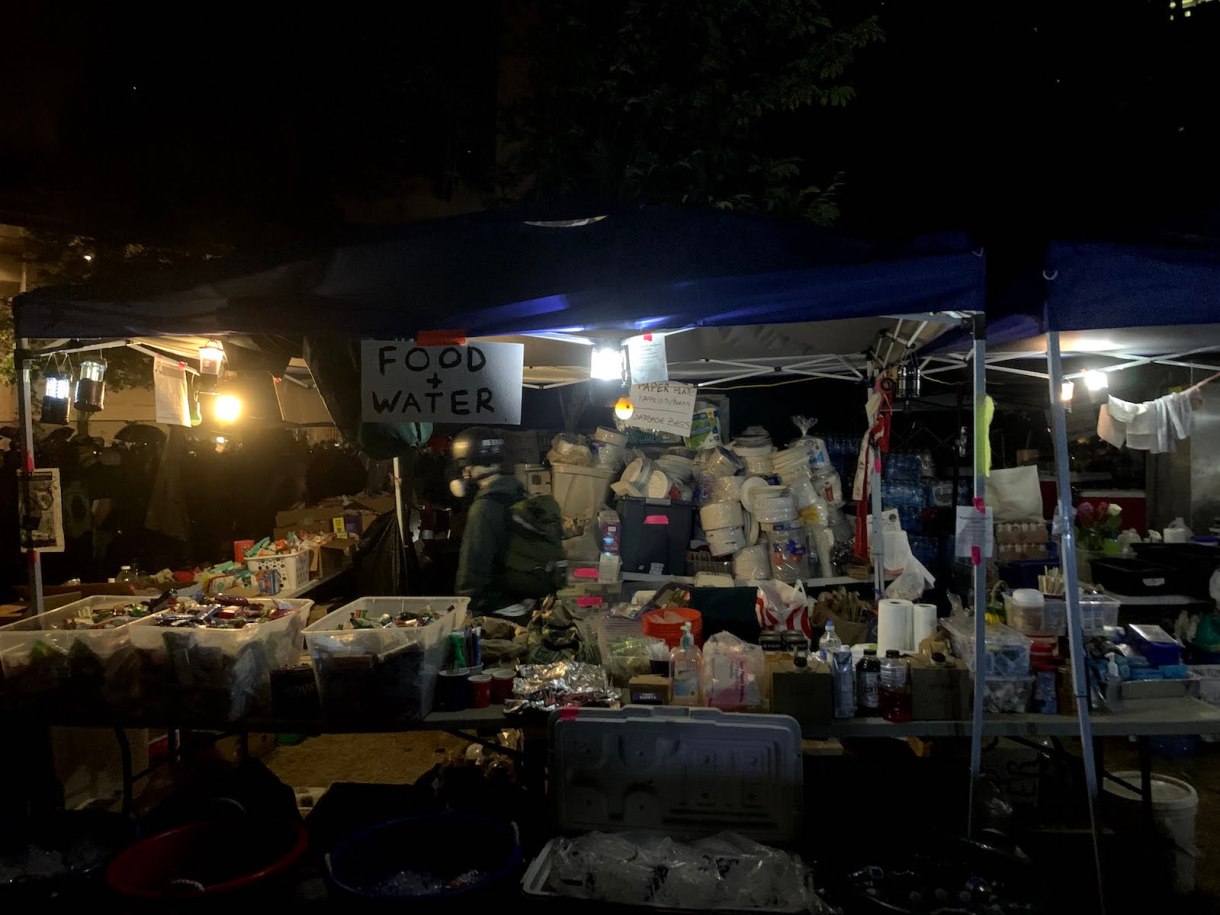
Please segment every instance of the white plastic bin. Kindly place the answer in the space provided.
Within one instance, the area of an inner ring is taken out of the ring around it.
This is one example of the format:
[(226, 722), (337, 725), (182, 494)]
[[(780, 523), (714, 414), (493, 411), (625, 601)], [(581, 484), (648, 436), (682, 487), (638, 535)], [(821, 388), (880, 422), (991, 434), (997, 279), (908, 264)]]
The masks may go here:
[[(431, 712), (437, 676), (446, 658), (446, 638), (466, 619), (468, 597), (435, 596), (431, 597), (365, 597), (339, 608), (305, 629), (304, 638), (313, 663), (323, 716), (336, 721), (417, 721)], [(428, 606), (441, 615), (436, 622), (417, 628), (354, 629), (349, 625), (353, 614), (375, 619), (383, 614), (422, 613)]]
[[(1196, 790), (1186, 782), (1166, 775), (1152, 773), (1151, 781), (1153, 829), (1168, 845), (1169, 859), (1166, 863), (1170, 885), (1175, 893), (1183, 895), (1193, 892), (1195, 885), (1195, 865), (1197, 854), (1195, 832), (1198, 798)], [(1116, 823), (1144, 848), (1151, 849), (1151, 844), (1144, 838), (1147, 822), (1140, 793), (1128, 789), (1110, 779), (1103, 781), (1103, 790), (1112, 807)], [(1136, 770), (1114, 772), (1114, 776), (1137, 788), (1141, 785), (1141, 774)]]
[(52, 705), (66, 712), (88, 715), (99, 711), (130, 712), (136, 703), (139, 687), (138, 670), (129, 635), (135, 621), (107, 629), (64, 629), (64, 622), (81, 612), (123, 607), (144, 600), (134, 596), (98, 595), (73, 602), (51, 611), (0, 627), (0, 672), (3, 676), (1, 693), (14, 703)]
[(311, 552), (307, 547), (299, 550), (266, 557), (247, 559), (247, 566), (261, 595), (273, 596), (282, 592), (292, 592), (308, 583), (310, 575)]
[(249, 624), (239, 629), (213, 629), (195, 626), (159, 626), (154, 618), (140, 621), (130, 627), (131, 642), (137, 653), (144, 703), (149, 714), (171, 714), (176, 721), (220, 722), (270, 712), (270, 670), (293, 665), (300, 654), (301, 637), (313, 600), (275, 599), (276, 605), (289, 605), (289, 612), (274, 621)]
[[(1030, 671), (1031, 641), (1027, 636), (1006, 625), (987, 622), (985, 632), (985, 676), (1007, 678), (1028, 676)], [(974, 619), (963, 617), (956, 617), (940, 621), (951, 637), (954, 653), (965, 661), (970, 670), (974, 670)]]
[(551, 491), (565, 518), (593, 518), (609, 498), (611, 484), (617, 475), (615, 468), (598, 466), (590, 467), (554, 464), (551, 469)]

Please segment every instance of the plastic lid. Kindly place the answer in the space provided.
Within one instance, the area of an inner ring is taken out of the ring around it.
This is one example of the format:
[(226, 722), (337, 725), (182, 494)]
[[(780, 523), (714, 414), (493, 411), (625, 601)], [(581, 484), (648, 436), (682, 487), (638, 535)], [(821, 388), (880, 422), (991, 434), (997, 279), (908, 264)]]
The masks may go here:
[(947, 659), (942, 652), (935, 652), (930, 656), (934, 662), (941, 663), (945, 663)]
[(866, 648), (863, 653), (865, 657), (872, 656), (877, 656), (877, 650), (872, 648)]
[(887, 649), (885, 656), (887, 658), (899, 658), (900, 654), (899, 650), (895, 649)]
[(826, 632), (832, 632), (835, 630), (835, 626), (833, 620), (828, 620), (824, 627)]
[(794, 658), (794, 667), (803, 668), (808, 665), (808, 657), (806, 653), (802, 651), (797, 653)]

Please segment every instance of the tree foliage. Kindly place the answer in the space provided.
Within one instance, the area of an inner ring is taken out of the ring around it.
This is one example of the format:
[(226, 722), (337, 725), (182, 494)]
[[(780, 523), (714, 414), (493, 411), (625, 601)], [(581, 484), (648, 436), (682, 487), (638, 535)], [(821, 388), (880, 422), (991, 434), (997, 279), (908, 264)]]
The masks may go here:
[(535, 20), (522, 30), (530, 69), (528, 93), (506, 121), (510, 165), (504, 176), (509, 196), (524, 194), (544, 203), (563, 200), (698, 205), (766, 212), (829, 224), (839, 215), (835, 197), (843, 175), (817, 158), (819, 125), (816, 111), (849, 105), (855, 93), (847, 75), (859, 51), (884, 37), (874, 17), (841, 27), (831, 22), (819, 0), (634, 0), (630, 2), (571, 5), (560, 0), (538, 0)]

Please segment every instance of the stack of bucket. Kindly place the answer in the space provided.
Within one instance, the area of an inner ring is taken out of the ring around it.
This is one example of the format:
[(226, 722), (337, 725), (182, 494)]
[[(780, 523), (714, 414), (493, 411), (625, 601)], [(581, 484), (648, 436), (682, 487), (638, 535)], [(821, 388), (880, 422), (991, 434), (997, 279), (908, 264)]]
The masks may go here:
[(649, 611), (642, 616), (643, 632), (645, 636), (663, 639), (670, 649), (678, 647), (683, 631), (683, 624), (690, 622), (692, 636), (696, 645), (702, 645), (702, 617), (699, 611), (688, 608), (666, 608)]

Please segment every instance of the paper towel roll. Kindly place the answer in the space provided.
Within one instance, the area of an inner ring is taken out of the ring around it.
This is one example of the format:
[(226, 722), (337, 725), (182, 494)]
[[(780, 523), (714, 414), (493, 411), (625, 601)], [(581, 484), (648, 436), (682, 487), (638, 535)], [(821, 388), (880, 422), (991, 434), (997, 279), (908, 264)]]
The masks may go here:
[(915, 650), (912, 644), (913, 630), (913, 617), (914, 607), (912, 602), (904, 599), (890, 599), (886, 598), (879, 601), (878, 624), (878, 654), (883, 657), (886, 651), (893, 649), (906, 652)]
[(913, 607), (912, 627), (913, 633), (912, 650), (917, 651), (922, 640), (935, 634), (937, 622), (937, 609), (934, 604), (922, 603), (916, 603)]

